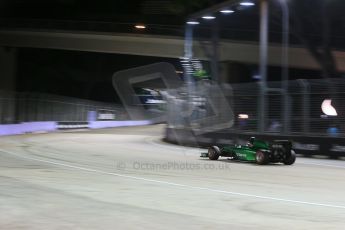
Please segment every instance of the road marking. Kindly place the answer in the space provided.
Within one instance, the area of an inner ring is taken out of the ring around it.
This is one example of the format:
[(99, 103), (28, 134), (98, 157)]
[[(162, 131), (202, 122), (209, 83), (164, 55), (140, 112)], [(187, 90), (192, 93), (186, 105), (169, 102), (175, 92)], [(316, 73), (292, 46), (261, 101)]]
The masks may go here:
[(21, 158), (50, 164), (64, 167), (76, 169), (84, 171), (107, 175), (117, 176), (118, 177), (130, 179), (143, 181), (167, 185), (195, 190), (199, 190), (218, 193), (231, 195), (238, 196), (254, 198), (275, 201), (289, 203), (317, 206), (330, 208), (345, 209), (345, 206), (339, 205), (327, 204), (314, 202), (310, 202), (297, 200), (288, 199), (257, 195), (244, 193), (234, 192), (204, 187), (193, 186), (160, 180), (151, 179), (140, 177), (132, 176), (104, 171), (95, 169), (78, 166), (67, 164), (46, 160), (25, 156), (19, 155), (15, 153), (0, 149), (0, 153), (1, 152)]

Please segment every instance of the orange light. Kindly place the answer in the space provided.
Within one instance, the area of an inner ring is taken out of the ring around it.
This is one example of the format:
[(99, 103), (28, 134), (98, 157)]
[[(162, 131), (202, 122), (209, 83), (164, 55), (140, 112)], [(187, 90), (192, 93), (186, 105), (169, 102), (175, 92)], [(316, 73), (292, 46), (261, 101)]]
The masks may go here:
[(134, 26), (136, 27), (134, 28), (139, 29), (146, 29), (146, 26), (142, 24), (139, 24)]

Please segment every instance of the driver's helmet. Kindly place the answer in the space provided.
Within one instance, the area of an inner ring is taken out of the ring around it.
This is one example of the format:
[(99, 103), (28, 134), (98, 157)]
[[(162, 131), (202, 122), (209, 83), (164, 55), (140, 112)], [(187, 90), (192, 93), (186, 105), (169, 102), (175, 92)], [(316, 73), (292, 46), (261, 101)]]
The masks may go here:
[(249, 143), (254, 144), (255, 138), (256, 137), (251, 137), (249, 141)]

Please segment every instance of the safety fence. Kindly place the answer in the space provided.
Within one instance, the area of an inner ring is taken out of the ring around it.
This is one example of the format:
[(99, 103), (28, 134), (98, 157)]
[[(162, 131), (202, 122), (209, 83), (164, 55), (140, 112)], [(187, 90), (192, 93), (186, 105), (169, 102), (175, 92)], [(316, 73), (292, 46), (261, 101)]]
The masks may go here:
[[(277, 91), (269, 91), (265, 94), (266, 100), (264, 119), (264, 133), (273, 133), (289, 135), (301, 135), (308, 136), (312, 135), (321, 136), (344, 136), (345, 132), (345, 105), (343, 102), (345, 98), (344, 88), (345, 84), (345, 79), (333, 79), (331, 80), (302, 80), (290, 81), (287, 85), (286, 100), (284, 100), (284, 93)], [(233, 96), (234, 110), (237, 115), (236, 125), (234, 129), (254, 132), (258, 131), (258, 123), (260, 119), (258, 107), (260, 103), (260, 84), (249, 84), (247, 85), (233, 85), (234, 92)], [(270, 82), (267, 87), (277, 89), (281, 88), (281, 82)], [(249, 116), (241, 116), (238, 114), (245, 114)]]
[[(218, 130), (222, 130), (226, 129), (232, 132), (251, 133), (259, 133), (259, 125), (264, 119), (264, 129), (262, 133), (282, 134), (287, 135), (323, 136), (344, 137), (345, 131), (345, 79), (318, 80), (301, 80), (289, 81), (287, 85), (286, 97), (283, 91), (275, 90), (268, 90), (265, 94), (261, 90), (260, 83), (237, 84), (225, 85), (218, 87), (211, 84), (197, 83), (196, 88), (192, 93), (186, 93), (187, 90), (182, 90), (184, 93), (174, 90), (170, 91), (170, 101), (168, 104), (167, 113), (169, 127), (184, 128), (192, 129), (198, 132), (198, 125), (204, 127), (214, 127), (218, 125)], [(281, 82), (268, 82), (268, 89), (282, 89)], [(259, 108), (261, 95), (265, 97), (265, 112), (262, 117)], [(189, 116), (181, 116), (181, 110), (185, 110), (188, 108)], [(224, 119), (231, 123), (231, 127), (223, 126), (220, 125), (225, 123)], [(226, 98), (227, 103), (223, 103), (219, 104), (221, 98)], [(217, 119), (201, 119), (212, 116)], [(200, 89), (200, 84), (203, 84), (203, 90)], [(212, 129), (203, 131), (209, 133)]]
[[(288, 82), (286, 91), (282, 90), (281, 82), (269, 82), (267, 92), (263, 91), (260, 83), (236, 84), (218, 86), (211, 82), (197, 82), (195, 86), (172, 90), (168, 92), (167, 114), (168, 122), (165, 139), (170, 142), (184, 145), (206, 147), (212, 145), (225, 145), (237, 143), (245, 143), (252, 136), (265, 140), (288, 139), (293, 141), (293, 147), (297, 153), (309, 156), (316, 155), (322, 155), (334, 158), (345, 158), (345, 79), (332, 79), (330, 80), (297, 80)], [(262, 97), (265, 97), (264, 114), (260, 114)], [(263, 123), (264, 129), (260, 130)]]
[(40, 122), (45, 121), (68, 122), (78, 122), (101, 121), (115, 121), (128, 120), (128, 115), (123, 107), (114, 103), (108, 103), (86, 100), (75, 98), (53, 95), (37, 93), (16, 92), (0, 91), (0, 124), (13, 124), (27, 122)]

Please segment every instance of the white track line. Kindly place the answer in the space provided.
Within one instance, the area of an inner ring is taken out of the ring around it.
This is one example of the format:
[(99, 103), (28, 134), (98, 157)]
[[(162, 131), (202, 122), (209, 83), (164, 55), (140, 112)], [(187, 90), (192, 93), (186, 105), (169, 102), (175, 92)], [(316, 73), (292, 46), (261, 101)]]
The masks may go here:
[(345, 209), (345, 206), (340, 205), (326, 204), (313, 202), (309, 202), (289, 199), (279, 198), (264, 196), (242, 193), (228, 191), (215, 189), (204, 187), (193, 186), (176, 183), (165, 181), (158, 180), (139, 177), (109, 172), (104, 171), (100, 170), (77, 166), (46, 160), (39, 159), (26, 156), (19, 155), (5, 150), (0, 149), (0, 152), (15, 156), (19, 158), (31, 160), (50, 164), (64, 167), (76, 169), (88, 172), (99, 173), (99, 174), (110, 175), (125, 178), (155, 183), (190, 189), (206, 191), (218, 193), (238, 196), (254, 198), (281, 202), (299, 204), (317, 206), (330, 208)]

